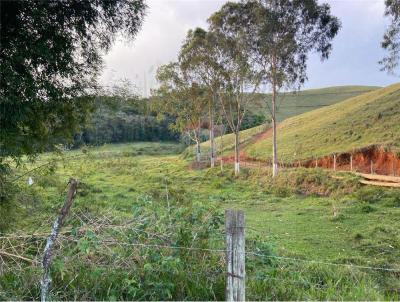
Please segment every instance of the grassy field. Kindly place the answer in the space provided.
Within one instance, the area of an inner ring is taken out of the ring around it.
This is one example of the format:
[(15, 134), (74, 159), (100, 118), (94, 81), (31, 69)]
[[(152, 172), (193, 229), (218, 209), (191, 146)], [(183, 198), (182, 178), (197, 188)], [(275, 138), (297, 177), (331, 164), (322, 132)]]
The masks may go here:
[[(322, 107), (331, 105), (344, 100), (380, 88), (375, 86), (334, 86), (336, 87), (331, 87), (316, 89), (303, 90), (295, 93), (293, 92), (283, 93), (278, 96), (278, 105), (277, 118), (278, 122), (293, 116), (297, 115)], [(270, 94), (260, 94), (252, 104), (250, 111), (258, 114), (261, 112), (268, 114), (267, 99), (270, 103)]]
[[(16, 234), (46, 234), (63, 200), (67, 179), (72, 176), (80, 180), (80, 187), (57, 252), (52, 270), (52, 299), (124, 300), (224, 300), (224, 253), (184, 251), (134, 245), (135, 243), (193, 247), (212, 249), (224, 249), (223, 210), (227, 208), (245, 209), (247, 249), (265, 256), (246, 256), (247, 298), (251, 300), (394, 300), (399, 299), (400, 287), (399, 273), (351, 266), (345, 264), (400, 270), (400, 191), (362, 188), (354, 178), (333, 179), (323, 170), (286, 170), (273, 182), (267, 170), (244, 170), (239, 178), (234, 178), (232, 168), (226, 167), (223, 173), (216, 169), (192, 170), (188, 168), (188, 162), (179, 155), (180, 145), (158, 143), (138, 143), (106, 146), (89, 150), (68, 152), (62, 157), (49, 154), (41, 157), (38, 165), (50, 161), (54, 163), (49, 169), (39, 169), (19, 179), (20, 191), (16, 197), (19, 207), (13, 226), (3, 234), (2, 247), (6, 246), (5, 238), (10, 238), (21, 255), (33, 259), (39, 256), (45, 237), (31, 237), (22, 243), (15, 238)], [(0, 299), (38, 299), (40, 268), (2, 256), (6, 262), (0, 275)], [(25, 182), (28, 175), (33, 176), (34, 184), (28, 187)], [(28, 165), (18, 171), (19, 176), (32, 166)], [(121, 245), (105, 245), (111, 241), (118, 241)]]

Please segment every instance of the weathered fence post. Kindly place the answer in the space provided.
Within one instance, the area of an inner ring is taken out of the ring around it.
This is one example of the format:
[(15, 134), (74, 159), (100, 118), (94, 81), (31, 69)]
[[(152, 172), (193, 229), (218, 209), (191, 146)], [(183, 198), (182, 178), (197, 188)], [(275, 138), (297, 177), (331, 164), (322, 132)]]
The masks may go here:
[(334, 164), (333, 162), (334, 168), (333, 166), (335, 172), (336, 170), (336, 154), (334, 154)]
[(220, 167), (222, 173), (223, 170), (223, 159), (221, 156), (220, 163)]
[(350, 171), (353, 171), (353, 156), (351, 153), (350, 158)]
[(373, 174), (374, 174), (373, 167), (373, 162), (371, 159), (370, 164), (370, 173)]
[(226, 248), (226, 268), (227, 272), (226, 281), (226, 301), (245, 301), (245, 225), (244, 212), (240, 210), (235, 210), (229, 209), (225, 211)]
[(393, 157), (392, 162), (392, 175), (395, 176), (395, 168), (394, 165), (395, 167), (394, 159)]
[(77, 187), (77, 181), (71, 178), (69, 181), (69, 186), (66, 198), (63, 206), (58, 216), (54, 222), (53, 226), (51, 230), (51, 234), (48, 236), (44, 252), (42, 263), (43, 272), (43, 276), (41, 282), (41, 300), (42, 302), (46, 301), (46, 299), (49, 289), (51, 280), (50, 275), (50, 266), (52, 258), (52, 250), (58, 235), (71, 207), (76, 193)]

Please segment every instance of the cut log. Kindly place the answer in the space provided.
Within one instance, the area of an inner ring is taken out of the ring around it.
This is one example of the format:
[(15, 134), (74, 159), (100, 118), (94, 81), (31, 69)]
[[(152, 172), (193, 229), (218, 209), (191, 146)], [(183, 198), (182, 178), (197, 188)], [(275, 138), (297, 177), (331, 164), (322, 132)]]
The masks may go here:
[(373, 180), (383, 181), (387, 182), (400, 183), (400, 177), (388, 176), (384, 175), (368, 174), (360, 173), (356, 173), (356, 175), (360, 176), (366, 179)]
[(400, 188), (400, 183), (386, 182), (376, 181), (360, 180), (360, 183), (368, 185), (372, 185), (377, 186), (387, 187)]

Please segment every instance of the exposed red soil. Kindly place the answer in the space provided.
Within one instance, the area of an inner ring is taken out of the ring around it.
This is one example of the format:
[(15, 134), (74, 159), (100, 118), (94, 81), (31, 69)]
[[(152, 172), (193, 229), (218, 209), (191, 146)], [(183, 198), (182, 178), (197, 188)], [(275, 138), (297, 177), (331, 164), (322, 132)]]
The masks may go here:
[[(333, 170), (335, 167), (337, 171), (351, 171), (351, 156), (352, 158), (352, 171), (357, 172), (384, 175), (400, 176), (400, 158), (394, 153), (385, 151), (384, 149), (376, 146), (372, 146), (355, 151), (337, 154), (336, 155), (336, 165), (334, 164), (335, 156), (333, 155), (326, 156), (321, 158), (282, 164), (283, 167), (302, 167), (313, 168), (318, 167)], [(260, 167), (258, 166), (272, 163), (269, 161), (262, 161), (249, 157), (242, 151), (240, 154), (240, 162), (242, 166), (253, 167)], [(234, 163), (234, 155), (222, 157), (224, 163)], [(268, 135), (268, 131), (261, 133), (257, 139), (259, 139), (263, 135)]]
[[(369, 147), (352, 152), (337, 154), (336, 157), (336, 169), (342, 171), (351, 171), (351, 158), (352, 156), (353, 167), (353, 171), (358, 172), (375, 174), (400, 176), (400, 159), (393, 152), (387, 152), (382, 148), (375, 146), (371, 146)], [(302, 163), (303, 166), (308, 167), (318, 167), (330, 169), (334, 169), (334, 155), (330, 155), (314, 160), (309, 160)]]
[[(251, 141), (252, 142), (254, 143), (267, 139), (267, 138), (272, 136), (273, 130), (272, 128), (267, 129), (267, 130), (257, 134), (258, 135), (255, 135)], [(279, 123), (277, 126), (278, 127)]]
[[(302, 167), (313, 168), (317, 167), (334, 170), (334, 165), (337, 171), (351, 171), (351, 156), (352, 158), (352, 171), (356, 172), (376, 174), (385, 175), (400, 176), (400, 157), (394, 153), (385, 151), (384, 149), (378, 146), (371, 146), (351, 152), (336, 154), (336, 166), (334, 162), (335, 155), (326, 156), (316, 159), (305, 160), (282, 164), (283, 167)], [(248, 167), (260, 167), (271, 164), (271, 160), (261, 160), (248, 156), (243, 149), (240, 153), (240, 160), (241, 166)], [(267, 129), (267, 130), (257, 134), (247, 141), (241, 144), (241, 148), (254, 143), (270, 138), (272, 135), (272, 128)], [(224, 164), (235, 163), (234, 154), (217, 158), (218, 162), (222, 159)], [(208, 164), (198, 164), (194, 163), (191, 168), (204, 168)]]

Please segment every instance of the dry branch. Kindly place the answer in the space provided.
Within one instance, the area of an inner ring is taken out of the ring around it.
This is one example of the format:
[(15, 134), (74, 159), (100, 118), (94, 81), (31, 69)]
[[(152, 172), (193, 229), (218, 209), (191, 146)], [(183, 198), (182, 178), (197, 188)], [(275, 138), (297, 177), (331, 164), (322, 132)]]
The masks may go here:
[(24, 257), (19, 255), (13, 254), (3, 251), (0, 250), (0, 255), (1, 255), (14, 258), (20, 259), (33, 264), (37, 262), (36, 261), (32, 259)]
[(48, 292), (51, 280), (50, 277), (50, 265), (52, 257), (52, 253), (53, 247), (62, 226), (68, 214), (77, 190), (77, 181), (71, 178), (69, 182), (69, 187), (65, 201), (63, 206), (58, 216), (54, 222), (51, 233), (47, 239), (42, 262), (42, 265), (44, 273), (41, 282), (41, 301), (46, 301), (46, 297)]
[(360, 180), (360, 183), (368, 185), (372, 185), (377, 186), (387, 187), (400, 188), (400, 183), (384, 182), (378, 181), (374, 181)]
[(366, 179), (373, 180), (383, 181), (387, 182), (400, 183), (400, 177), (389, 176), (383, 175), (369, 174), (359, 173), (355, 173), (358, 175)]

